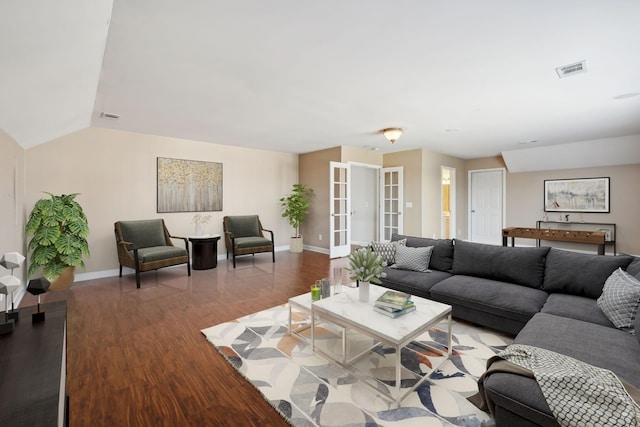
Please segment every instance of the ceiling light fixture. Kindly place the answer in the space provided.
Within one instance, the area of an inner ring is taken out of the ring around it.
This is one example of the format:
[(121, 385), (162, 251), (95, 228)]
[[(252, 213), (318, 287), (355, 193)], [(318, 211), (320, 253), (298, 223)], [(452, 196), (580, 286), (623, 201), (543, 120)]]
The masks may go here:
[(392, 144), (403, 134), (403, 130), (400, 128), (386, 128), (381, 131), (381, 132)]

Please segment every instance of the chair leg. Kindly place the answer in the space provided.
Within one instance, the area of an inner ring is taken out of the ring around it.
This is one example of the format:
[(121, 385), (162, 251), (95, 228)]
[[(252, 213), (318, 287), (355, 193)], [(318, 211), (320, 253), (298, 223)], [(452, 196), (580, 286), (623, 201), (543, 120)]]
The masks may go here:
[(232, 251), (233, 267), (235, 270), (236, 266), (236, 258), (235, 251)]
[(119, 277), (122, 277), (122, 265), (120, 265), (119, 270)]
[(136, 268), (136, 283), (138, 290), (140, 287), (140, 275), (139, 268)]
[(191, 276), (191, 268), (189, 260), (187, 262), (188, 272), (188, 276)]
[(272, 250), (272, 262), (275, 263), (275, 251), (273, 247)]

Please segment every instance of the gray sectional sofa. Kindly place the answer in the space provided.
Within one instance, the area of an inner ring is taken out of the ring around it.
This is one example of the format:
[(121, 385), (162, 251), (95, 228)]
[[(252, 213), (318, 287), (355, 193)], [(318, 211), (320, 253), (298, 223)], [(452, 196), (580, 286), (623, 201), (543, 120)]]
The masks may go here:
[[(429, 263), (430, 273), (386, 267), (382, 286), (449, 304), (452, 308), (454, 317), (515, 335), (514, 342), (551, 350), (614, 372), (633, 386), (640, 387), (640, 338), (616, 327), (596, 304), (608, 277), (619, 268), (640, 279), (640, 258), (629, 256), (602, 256), (572, 252), (546, 247), (506, 247), (473, 243), (460, 240), (419, 238), (394, 234), (391, 241), (407, 240), (403, 244), (411, 248), (433, 246)], [(494, 417), (497, 426), (558, 426), (535, 380), (510, 373), (496, 373), (487, 377), (484, 383), (485, 391), (495, 405)], [(639, 315), (635, 321), (636, 329), (640, 331)]]

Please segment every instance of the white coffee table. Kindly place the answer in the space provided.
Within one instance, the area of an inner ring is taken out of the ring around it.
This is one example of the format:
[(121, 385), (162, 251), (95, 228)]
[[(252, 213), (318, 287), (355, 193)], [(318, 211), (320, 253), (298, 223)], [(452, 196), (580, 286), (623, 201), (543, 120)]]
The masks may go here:
[[(401, 388), (401, 350), (430, 328), (444, 320), (448, 321), (448, 341), (446, 345), (447, 350), (428, 347), (442, 356), (442, 362), (433, 368), (433, 372), (452, 354), (451, 327), (451, 306), (415, 296), (411, 297), (416, 306), (416, 310), (394, 319), (374, 311), (373, 306), (376, 299), (388, 289), (380, 286), (371, 285), (369, 302), (359, 302), (358, 297), (358, 289), (343, 288), (343, 293), (315, 302), (311, 306), (311, 338), (313, 351), (342, 366), (347, 367), (363, 357), (378, 345), (386, 345), (395, 349), (395, 392), (385, 396), (400, 406), (401, 401), (422, 384), (430, 375), (425, 375), (409, 390), (402, 395)], [(321, 348), (316, 341), (316, 325), (322, 322), (327, 322), (337, 326), (342, 332), (342, 353), (338, 356)], [(374, 346), (351, 356), (347, 354), (347, 343), (350, 329), (373, 339)]]

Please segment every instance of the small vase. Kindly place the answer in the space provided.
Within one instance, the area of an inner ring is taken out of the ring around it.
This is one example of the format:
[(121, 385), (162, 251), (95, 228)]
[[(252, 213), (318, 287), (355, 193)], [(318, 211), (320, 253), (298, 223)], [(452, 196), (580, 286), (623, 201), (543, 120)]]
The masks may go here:
[(203, 234), (202, 225), (197, 223), (195, 225), (195, 236), (201, 236)]
[(369, 300), (369, 294), (370, 282), (360, 281), (359, 284), (359, 301), (364, 302), (368, 302)]

